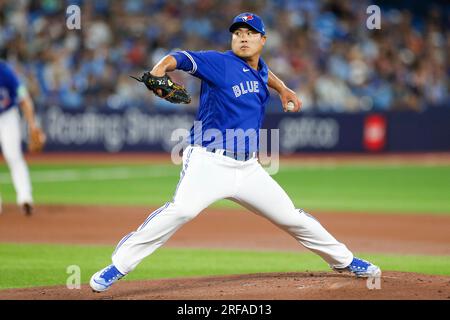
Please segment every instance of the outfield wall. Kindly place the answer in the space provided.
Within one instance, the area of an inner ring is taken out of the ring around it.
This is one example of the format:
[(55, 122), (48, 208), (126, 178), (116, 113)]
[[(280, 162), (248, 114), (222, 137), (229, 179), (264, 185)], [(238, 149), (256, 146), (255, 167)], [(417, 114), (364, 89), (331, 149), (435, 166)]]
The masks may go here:
[[(283, 155), (298, 152), (393, 152), (450, 151), (450, 108), (435, 108), (422, 113), (404, 112), (398, 113), (312, 114), (301, 113), (297, 114), (267, 114), (263, 127), (269, 129), (279, 128), (280, 150)], [(38, 112), (38, 118), (48, 137), (46, 151), (90, 151), (120, 152), (141, 151), (168, 152), (179, 140), (171, 140), (173, 130), (181, 128), (187, 130), (191, 127), (195, 117), (195, 113), (171, 112), (158, 113), (131, 108), (124, 111), (99, 110), (93, 109), (82, 112), (64, 111), (56, 106)]]

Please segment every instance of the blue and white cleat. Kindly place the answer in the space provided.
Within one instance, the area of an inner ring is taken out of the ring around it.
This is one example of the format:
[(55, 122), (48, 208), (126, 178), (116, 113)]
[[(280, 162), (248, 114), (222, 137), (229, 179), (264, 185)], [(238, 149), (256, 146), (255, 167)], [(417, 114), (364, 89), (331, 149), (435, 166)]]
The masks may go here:
[(126, 275), (120, 273), (116, 267), (112, 264), (95, 273), (90, 280), (90, 286), (94, 292), (102, 292), (108, 290), (111, 285)]
[(381, 275), (381, 269), (377, 266), (365, 260), (354, 257), (351, 263), (347, 267), (343, 268), (333, 268), (335, 271), (340, 272), (350, 272), (354, 274), (358, 277), (380, 277)]

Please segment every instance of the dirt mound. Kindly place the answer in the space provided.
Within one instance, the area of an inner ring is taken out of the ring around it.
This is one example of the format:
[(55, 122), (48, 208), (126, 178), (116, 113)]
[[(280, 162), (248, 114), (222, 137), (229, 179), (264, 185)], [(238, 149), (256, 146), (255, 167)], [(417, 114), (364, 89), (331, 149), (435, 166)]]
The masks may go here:
[[(380, 283), (381, 289), (368, 290), (365, 280), (348, 275), (329, 272), (319, 273), (279, 273), (155, 280), (147, 281), (122, 281), (106, 293), (94, 294), (86, 284), (80, 290), (70, 290), (64, 287), (41, 287), (0, 291), (0, 299), (67, 299), (71, 300), (92, 299), (210, 300), (285, 299), (292, 300), (329, 299), (450, 299), (450, 277), (385, 271)], [(41, 205), (36, 208), (36, 213), (32, 218), (23, 217), (15, 205), (6, 205), (0, 219), (0, 242), (25, 242), (113, 244), (141, 223), (152, 210), (144, 207), (82, 206)], [(355, 251), (449, 255), (449, 233), (450, 217), (429, 215), (381, 215), (326, 213), (315, 213), (316, 217), (335, 235)], [(227, 248), (300, 251), (305, 250), (290, 237), (262, 218), (245, 211), (208, 209), (193, 221), (182, 228), (167, 244), (172, 247)]]
[(349, 274), (340, 274), (332, 272), (306, 272), (304, 273), (276, 273), (241, 275), (169, 279), (142, 281), (128, 281), (122, 280), (105, 293), (93, 293), (87, 285), (83, 285), (80, 290), (75, 289), (71, 290), (61, 286), (55, 287), (41, 287), (0, 291), (0, 300), (20, 299), (29, 300), (166, 300), (275, 300), (281, 299), (288, 300), (335, 300), (348, 299), (352, 300), (409, 299), (433, 299), (446, 300), (450, 299), (450, 278), (446, 277), (397, 272), (384, 272), (378, 284), (370, 281), (372, 289), (368, 288), (366, 279), (357, 278)]

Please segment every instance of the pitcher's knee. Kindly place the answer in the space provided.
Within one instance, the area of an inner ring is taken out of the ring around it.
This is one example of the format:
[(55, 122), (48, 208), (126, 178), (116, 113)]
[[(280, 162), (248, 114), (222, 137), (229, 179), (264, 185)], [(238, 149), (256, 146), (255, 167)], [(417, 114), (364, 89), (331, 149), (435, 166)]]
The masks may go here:
[(176, 203), (172, 205), (175, 210), (176, 217), (182, 221), (185, 222), (189, 221), (196, 217), (200, 211), (200, 210), (194, 207), (186, 205), (184, 205), (180, 203)]
[(179, 219), (186, 222), (191, 220), (197, 216), (199, 212), (199, 211), (193, 208), (181, 208), (178, 212), (177, 216), (178, 216)]
[(309, 213), (304, 210), (305, 209), (300, 208), (298, 209), (296, 209), (300, 215), (302, 215), (307, 218), (309, 219), (313, 219), (316, 222), (320, 223), (318, 219)]

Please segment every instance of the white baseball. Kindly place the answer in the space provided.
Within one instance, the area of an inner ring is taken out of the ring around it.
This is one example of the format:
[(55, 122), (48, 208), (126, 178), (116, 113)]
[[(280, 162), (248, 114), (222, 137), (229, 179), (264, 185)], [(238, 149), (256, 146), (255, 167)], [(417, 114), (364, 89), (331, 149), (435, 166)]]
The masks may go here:
[(288, 102), (286, 107), (287, 111), (293, 111), (295, 107), (295, 104), (291, 101)]

